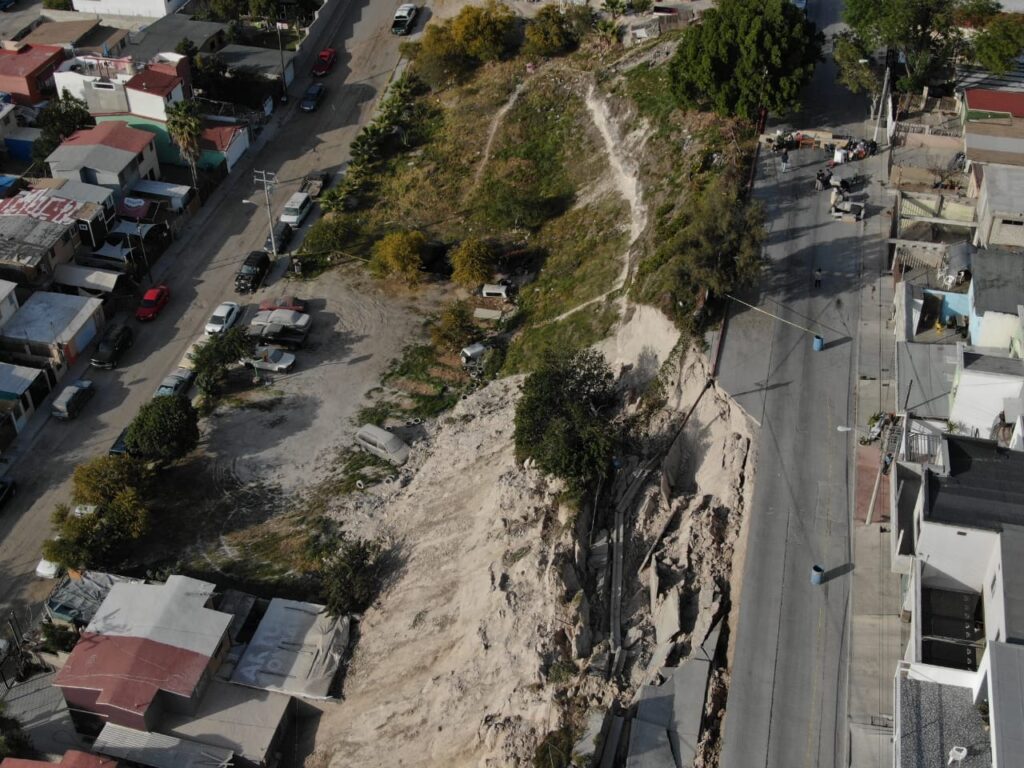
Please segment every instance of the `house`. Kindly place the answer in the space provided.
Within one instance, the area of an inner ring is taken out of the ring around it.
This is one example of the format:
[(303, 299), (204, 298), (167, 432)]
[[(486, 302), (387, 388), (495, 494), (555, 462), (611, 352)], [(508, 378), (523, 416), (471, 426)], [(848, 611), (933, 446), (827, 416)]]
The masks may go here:
[(1021, 305), (1024, 305), (1024, 251), (1015, 251), (1000, 249), (990, 249), (976, 253), (972, 261), (972, 278), (968, 293), (970, 308), (970, 341), (973, 346), (1009, 351), (1011, 347), (1011, 339), (1020, 332)]
[(208, 764), (211, 757), (237, 765), (271, 765), (291, 716), (291, 697), (277, 693), (253, 690), (218, 679), (218, 671), (230, 652), (233, 614), (212, 608), (215, 586), (210, 583), (175, 575), (162, 584), (113, 583), (54, 682), (62, 692), (78, 732), (96, 736), (95, 751), (158, 768)]
[(269, 80), (280, 81), (282, 73), (282, 65), (284, 69), (284, 83), (286, 87), (291, 84), (294, 78), (294, 60), (297, 54), (292, 51), (281, 52), (277, 50), (243, 45), (232, 44), (224, 47), (218, 53), (219, 57), (224, 63), (229, 71), (238, 70), (245, 70), (259, 75)]
[(1024, 508), (1024, 452), (1011, 451), (989, 440), (945, 434), (931, 442), (931, 450), (897, 463), (896, 482), (892, 483), (896, 515), (891, 531), (900, 559), (893, 564), (905, 574), (904, 612), (910, 619), (909, 643), (895, 675), (894, 765), (898, 768), (920, 768), (947, 764), (952, 746), (962, 747), (971, 762), (963, 765), (1018, 766), (1024, 749), (1020, 719), (1024, 706), (1024, 644)]
[(71, 179), (41, 179), (31, 180), (33, 190), (46, 190), (42, 193), (54, 199), (66, 200), (78, 203), (78, 209), (71, 215), (76, 224), (81, 242), (93, 248), (98, 247), (113, 226), (117, 211), (116, 203), (113, 192), (108, 188)]
[(165, 58), (142, 66), (137, 65), (131, 57), (111, 58), (89, 55), (77, 56), (64, 62), (54, 75), (57, 88), (85, 101), (90, 113), (96, 118), (119, 119), (121, 115), (130, 114), (158, 121), (166, 121), (167, 107), (185, 99), (190, 92), (189, 81), (190, 75), (188, 59), (176, 54), (167, 54)]
[(250, 145), (249, 132), (246, 126), (230, 123), (219, 123), (204, 119), (203, 129), (200, 141), (201, 155), (198, 166), (205, 168), (214, 168), (224, 163), (226, 170), (230, 172)]
[(970, 164), (979, 163), (985, 164), (1024, 165), (1024, 91), (979, 87), (969, 87), (959, 92), (959, 115), (962, 123), (965, 158)]
[(332, 685), (349, 642), (349, 618), (330, 617), (325, 606), (275, 598), (270, 603), (231, 677), (232, 682), (266, 690), (278, 691), (314, 699), (330, 698)]
[(49, 761), (24, 759), (9, 757), (0, 761), (0, 768), (117, 768), (118, 764), (116, 760), (98, 756), (76, 750), (67, 750), (57, 764)]
[(988, 164), (980, 169), (981, 178), (978, 184), (978, 225), (974, 240), (975, 244), (982, 247), (1001, 246), (1024, 247), (1024, 202), (1019, 195), (1024, 183), (1024, 167), (995, 164)]
[(22, 192), (12, 197), (0, 200), (0, 275), (19, 283), (45, 285), (58, 264), (67, 263), (72, 259), (80, 241), (77, 225), (80, 206), (77, 202), (51, 197), (45, 191)]
[(16, 284), (12, 282), (4, 280), (0, 280), (0, 330), (12, 318), (19, 308), (19, 304), (16, 293)]
[(51, 390), (51, 385), (44, 369), (0, 362), (0, 450), (5, 449), (15, 437), (26, 425), (30, 417), (38, 408), (46, 398)]
[(133, 128), (123, 121), (100, 123), (96, 127), (75, 132), (46, 158), (53, 177), (79, 180), (110, 188), (118, 199), (129, 191), (134, 183), (141, 179), (159, 179), (160, 173), (154, 137), (151, 133)]
[(125, 51), (135, 62), (142, 64), (148, 63), (160, 54), (173, 51), (183, 39), (189, 39), (200, 53), (210, 53), (219, 50), (227, 41), (228, 25), (216, 22), (198, 20), (187, 14), (175, 13), (162, 17), (148, 24), (138, 31), (130, 34)]
[(125, 16), (146, 17), (156, 19), (172, 14), (185, 4), (185, 0), (72, 0), (72, 8), (77, 12), (92, 14), (98, 17), (111, 16)]
[(906, 411), (919, 419), (949, 420), (950, 398), (957, 369), (958, 347), (952, 344), (933, 344), (896, 341), (895, 374), (896, 390)]
[(66, 366), (75, 362), (98, 333), (104, 322), (102, 303), (97, 299), (40, 291), (33, 294), (0, 331), (0, 355), (10, 361), (54, 369), (58, 381), (66, 370)]
[(103, 25), (98, 19), (88, 18), (83, 20), (65, 21), (47, 21), (36, 27), (20, 41), (33, 45), (57, 45), (71, 50), (76, 54), (95, 54), (105, 56), (115, 56), (126, 46), (129, 33), (125, 30)]
[(58, 46), (44, 45), (31, 45), (20, 42), (5, 41), (0, 44), (0, 91), (9, 93), (15, 103), (28, 106), (34, 105), (44, 100), (53, 89), (53, 73), (65, 56), (64, 49)]
[(958, 434), (988, 438), (1004, 445), (1008, 444), (1013, 423), (1024, 411), (1024, 360), (1003, 355), (986, 354), (980, 350), (969, 349), (962, 343), (957, 345), (957, 364), (950, 396), (949, 421)]

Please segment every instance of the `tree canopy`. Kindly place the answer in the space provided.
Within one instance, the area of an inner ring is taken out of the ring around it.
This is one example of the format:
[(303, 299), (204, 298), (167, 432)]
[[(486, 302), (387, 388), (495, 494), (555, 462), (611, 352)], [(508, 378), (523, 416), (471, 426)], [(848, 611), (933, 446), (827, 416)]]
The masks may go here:
[(194, 449), (199, 440), (198, 415), (187, 398), (179, 396), (162, 396), (145, 403), (129, 426), (125, 438), (126, 447), (135, 454), (162, 461), (174, 461), (186, 455)]
[(687, 28), (670, 66), (673, 91), (680, 104), (693, 108), (710, 109), (722, 115), (737, 115), (754, 118), (762, 105), (773, 112), (784, 112), (798, 106), (801, 91), (811, 78), (817, 61), (821, 58), (822, 34), (790, 0), (723, 0), (704, 14), (701, 23)]
[(869, 50), (892, 48), (899, 52), (906, 68), (906, 75), (900, 82), (903, 88), (914, 90), (931, 83), (948, 80), (952, 74), (951, 68), (956, 58), (968, 49), (963, 27), (983, 28), (993, 17), (1000, 7), (994, 0), (858, 0), (846, 0), (843, 18)]
[(377, 277), (395, 277), (411, 284), (418, 283), (422, 278), (422, 260), (427, 240), (422, 233), (415, 231), (389, 233), (374, 244), (369, 265), (370, 272)]
[(541, 470), (565, 480), (573, 491), (582, 491), (586, 485), (603, 477), (610, 461), (614, 444), (614, 434), (608, 415), (602, 411), (614, 402), (613, 374), (603, 356), (590, 348), (571, 354), (556, 352), (546, 355), (539, 368), (525, 380), (521, 397), (516, 407), (514, 438), (516, 454), (519, 459), (531, 458)]
[(59, 99), (53, 100), (40, 114), (36, 123), (42, 132), (32, 147), (33, 159), (37, 162), (42, 162), (67, 138), (76, 131), (95, 124), (84, 101), (73, 96), (68, 90), (64, 89)]
[(442, 23), (428, 25), (416, 50), (414, 68), (417, 75), (434, 88), (442, 87), (452, 82), (457, 82), (482, 63), (501, 59), (513, 50), (517, 42), (515, 36), (516, 18), (508, 6), (495, 0), (490, 0), (483, 6), (464, 6), (457, 16)]
[(479, 336), (479, 330), (473, 320), (472, 309), (466, 301), (455, 300), (445, 305), (442, 309), (436, 321), (431, 328), (431, 341), (439, 348), (445, 350), (458, 350), (470, 343)]
[(476, 237), (468, 237), (453, 248), (449, 254), (449, 258), (452, 268), (452, 281), (467, 288), (474, 288), (488, 281), (492, 274), (494, 259), (494, 253), (486, 241)]
[(1015, 61), (1024, 51), (1024, 21), (1018, 13), (1000, 15), (992, 19), (990, 23), (976, 35), (973, 41), (976, 62), (995, 75), (1003, 75), (1012, 69)]
[(215, 397), (222, 392), (227, 379), (229, 367), (252, 354), (255, 346), (253, 337), (248, 334), (244, 328), (236, 326), (222, 333), (213, 335), (196, 347), (190, 355), (196, 378), (196, 385), (205, 397)]
[(185, 100), (169, 106), (166, 111), (167, 115), (166, 125), (169, 136), (172, 142), (177, 148), (182, 159), (189, 167), (192, 175), (194, 187), (198, 185), (197, 165), (201, 155), (200, 141), (202, 132), (202, 122), (199, 114), (198, 105), (194, 100)]

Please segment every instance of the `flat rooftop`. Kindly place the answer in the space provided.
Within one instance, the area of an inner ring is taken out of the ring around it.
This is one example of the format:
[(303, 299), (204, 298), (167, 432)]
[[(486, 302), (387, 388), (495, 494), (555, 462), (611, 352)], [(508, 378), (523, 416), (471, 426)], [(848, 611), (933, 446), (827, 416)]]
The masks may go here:
[(974, 705), (971, 689), (899, 677), (898, 681), (899, 717), (896, 723), (899, 747), (896, 757), (896, 768), (934, 768), (947, 765), (950, 749), (954, 746), (964, 746), (968, 751), (967, 757), (959, 764), (959, 768), (993, 768), (992, 755), (989, 735), (980, 714)]
[(957, 366), (957, 349), (955, 345), (905, 342), (896, 342), (896, 370), (897, 392), (910, 393), (905, 409), (919, 418), (934, 419), (948, 419), (950, 404), (949, 398)]
[(1017, 313), (1017, 306), (1024, 302), (1024, 251), (999, 248), (990, 248), (976, 252), (972, 259), (972, 282), (976, 312), (980, 313), (991, 311), (1014, 315)]
[(72, 340), (84, 324), (103, 304), (99, 299), (40, 291), (33, 294), (3, 327), (0, 333), (4, 338), (47, 344), (59, 343), (66, 344)]
[(1014, 377), (1024, 377), (1024, 360), (995, 355), (972, 352), (964, 352), (964, 370), (969, 370), (973, 372)]
[(1007, 525), (1024, 525), (1024, 452), (1013, 451), (1000, 447), (994, 440), (948, 435), (946, 439), (949, 463), (948, 473), (942, 475), (932, 469), (927, 469), (927, 495), (925, 517), (932, 522), (998, 531)]

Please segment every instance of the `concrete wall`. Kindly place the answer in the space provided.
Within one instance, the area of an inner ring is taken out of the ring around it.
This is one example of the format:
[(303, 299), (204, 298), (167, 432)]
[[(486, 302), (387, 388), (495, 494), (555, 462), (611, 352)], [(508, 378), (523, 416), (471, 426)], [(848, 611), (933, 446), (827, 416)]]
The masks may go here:
[(995, 532), (944, 525), (925, 520), (920, 522), (916, 548), (917, 555), (924, 567), (922, 575), (924, 585), (941, 589), (966, 590), (981, 593), (993, 554), (998, 549), (998, 536)]
[(169, 104), (176, 103), (184, 99), (183, 88), (179, 85), (166, 98), (158, 94), (131, 89), (127, 91), (128, 103), (129, 107), (128, 111), (139, 116), (161, 121), (166, 121), (166, 109)]

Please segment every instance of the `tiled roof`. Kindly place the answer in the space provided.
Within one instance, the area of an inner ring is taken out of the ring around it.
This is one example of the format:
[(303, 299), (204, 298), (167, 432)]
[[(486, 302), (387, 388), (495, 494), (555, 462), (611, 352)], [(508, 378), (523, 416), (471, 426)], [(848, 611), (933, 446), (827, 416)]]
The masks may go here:
[(155, 66), (150, 66), (133, 76), (124, 86), (129, 89), (156, 94), (166, 98), (183, 80), (176, 74), (165, 71)]
[(43, 760), (20, 759), (11, 757), (0, 761), (0, 768), (117, 768), (117, 761), (109, 758), (99, 756), (76, 750), (66, 751), (58, 764)]
[(26, 45), (18, 50), (11, 50), (0, 48), (0, 76), (17, 77), (29, 77), (48, 65), (59, 62), (63, 57), (63, 49), (57, 46), (35, 45)]
[(65, 140), (61, 146), (104, 146), (129, 152), (136, 153), (142, 152), (154, 139), (154, 135), (149, 132), (134, 128), (122, 121), (109, 121), (100, 123), (94, 127), (77, 131)]
[(222, 152), (226, 152), (230, 146), (235, 136), (239, 131), (244, 129), (237, 125), (223, 124), (208, 124), (203, 127), (201, 138), (201, 147), (204, 149), (210, 149)]

